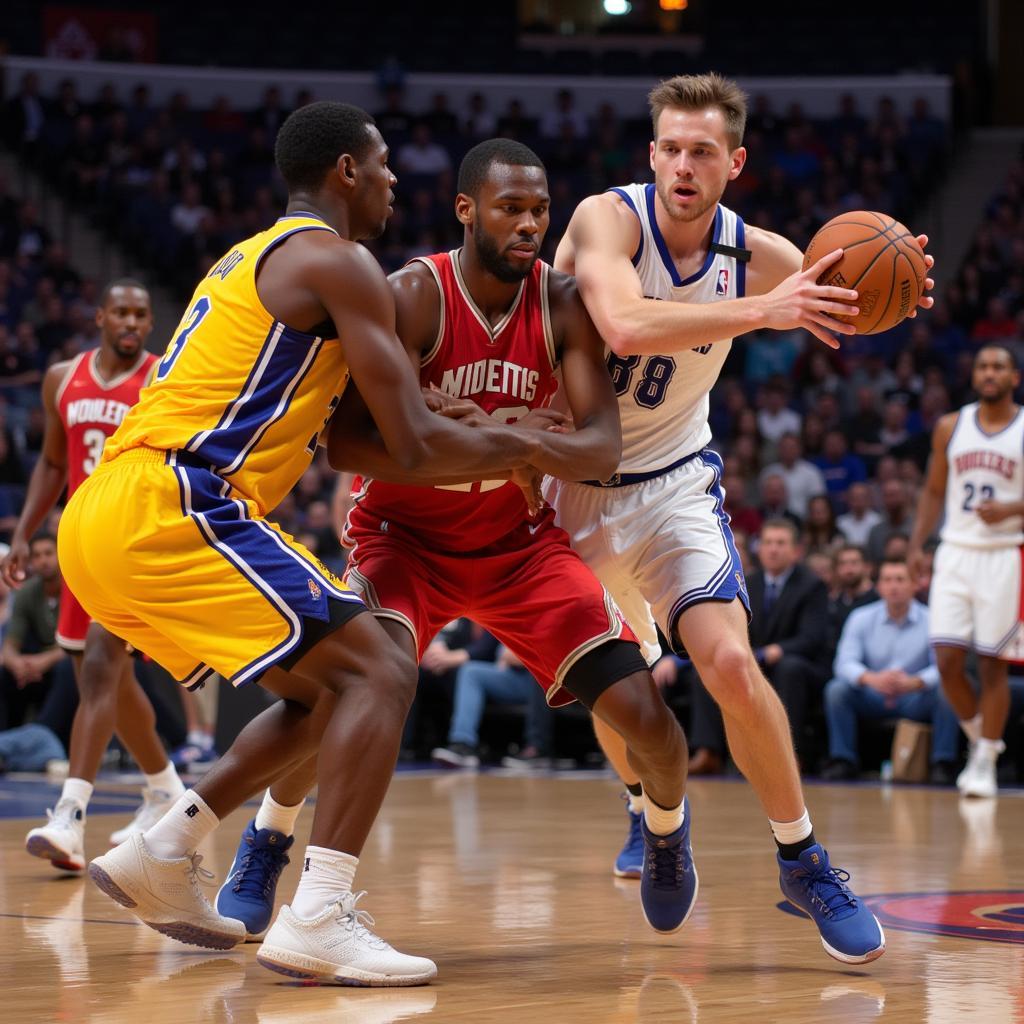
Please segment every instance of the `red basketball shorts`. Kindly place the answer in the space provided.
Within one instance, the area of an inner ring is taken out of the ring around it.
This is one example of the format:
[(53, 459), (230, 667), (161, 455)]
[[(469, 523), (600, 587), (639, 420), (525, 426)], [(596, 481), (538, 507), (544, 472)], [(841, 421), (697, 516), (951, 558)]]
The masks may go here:
[(358, 523), (349, 522), (348, 538), (353, 545), (345, 580), (376, 616), (398, 620), (412, 632), (419, 658), (442, 627), (458, 617), (468, 617), (491, 633), (521, 660), (545, 691), (548, 703), (556, 708), (576, 699), (561, 687), (567, 672), (578, 659), (611, 639), (637, 640), (606, 590), (570, 546), (567, 534), (554, 525), (551, 510), (546, 510), (538, 524), (524, 524), (497, 544), (478, 552), (453, 554), (427, 550), (412, 535), (389, 524), (387, 533), (363, 511)]

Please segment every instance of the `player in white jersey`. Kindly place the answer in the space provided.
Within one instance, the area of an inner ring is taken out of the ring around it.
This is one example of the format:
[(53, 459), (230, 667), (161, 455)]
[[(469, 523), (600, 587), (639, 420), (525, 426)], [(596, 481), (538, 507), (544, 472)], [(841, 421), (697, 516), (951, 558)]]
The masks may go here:
[[(920, 564), (923, 543), (933, 532), (944, 504), (944, 523), (934, 565), (929, 604), (929, 630), (944, 691), (971, 743), (968, 761), (956, 784), (965, 796), (990, 797), (997, 795), (996, 766), (1010, 705), (1007, 659), (1021, 620), (1021, 548), (1024, 543), (1024, 412), (1013, 400), (1021, 378), (1014, 354), (1005, 347), (989, 344), (978, 351), (973, 368), (973, 386), (980, 400), (941, 418), (935, 427), (928, 476), (918, 506), (909, 552), (912, 567)], [(977, 653), (981, 692), (977, 696), (965, 674), (966, 653), (971, 647)]]
[[(591, 485), (547, 481), (544, 492), (582, 555), (614, 597), (653, 657), (657, 655), (653, 617), (673, 643), (686, 650), (723, 712), (732, 755), (759, 795), (778, 843), (782, 887), (787, 898), (815, 920), (827, 952), (845, 962), (867, 962), (883, 954), (884, 938), (876, 920), (830, 866), (826, 853), (815, 841), (804, 802), (787, 718), (779, 700), (757, 665), (749, 644), (743, 574), (722, 505), (721, 460), (709, 447), (708, 396), (735, 335), (758, 329), (805, 328), (826, 344), (839, 347), (834, 335), (854, 332), (832, 315), (855, 311), (856, 292), (815, 283), (842, 252), (833, 252), (803, 273), (800, 250), (774, 233), (748, 226), (719, 203), (726, 185), (743, 171), (745, 99), (736, 84), (715, 75), (681, 76), (656, 86), (650, 97), (655, 138), (651, 145), (652, 186), (633, 185), (582, 201), (555, 256), (558, 269), (575, 274), (582, 297), (610, 349), (609, 362), (619, 400), (624, 439), (622, 468), (611, 480)], [(602, 745), (626, 783), (640, 793), (618, 740), (599, 727)], [(778, 660), (785, 652), (770, 647), (765, 656)]]

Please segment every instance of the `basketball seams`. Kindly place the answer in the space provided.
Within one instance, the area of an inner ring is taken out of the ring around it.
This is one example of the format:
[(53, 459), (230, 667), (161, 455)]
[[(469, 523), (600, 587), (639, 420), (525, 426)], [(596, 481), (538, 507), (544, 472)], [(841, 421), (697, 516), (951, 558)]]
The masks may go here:
[[(888, 300), (875, 320), (869, 326), (864, 328), (861, 333), (866, 335), (876, 333), (880, 324), (886, 320), (891, 306), (894, 300), (898, 299), (898, 291), (896, 287), (896, 267), (900, 254), (898, 248), (892, 258), (891, 271), (891, 276), (888, 287)], [(873, 259), (872, 264), (894, 244), (890, 243)]]
[[(853, 317), (840, 316), (836, 318), (857, 325), (859, 334), (871, 334), (890, 329), (904, 318), (898, 315), (902, 302), (906, 302), (912, 288), (916, 287), (915, 303), (923, 293), (927, 267), (924, 257), (914, 235), (907, 227), (891, 216), (873, 211), (857, 211), (852, 214), (857, 220), (849, 219), (851, 215), (841, 215), (819, 229), (805, 255), (805, 266), (813, 263), (823, 252), (839, 248), (850, 252), (851, 260), (842, 260), (843, 274), (851, 279), (845, 285), (861, 292), (865, 303), (863, 313)], [(852, 237), (849, 243), (832, 243), (831, 234), (837, 229), (840, 237)], [(871, 244), (862, 257), (853, 251), (867, 243)], [(822, 284), (831, 274), (827, 270), (818, 281)], [(862, 259), (868, 261), (858, 268)]]

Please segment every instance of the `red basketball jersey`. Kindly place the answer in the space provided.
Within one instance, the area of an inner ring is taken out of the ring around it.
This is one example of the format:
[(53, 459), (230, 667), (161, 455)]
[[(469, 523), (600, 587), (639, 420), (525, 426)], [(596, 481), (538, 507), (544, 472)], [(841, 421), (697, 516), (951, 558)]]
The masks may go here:
[(133, 368), (106, 383), (94, 368), (97, 350), (93, 349), (78, 356), (71, 366), (57, 394), (58, 413), (64, 425), (67, 441), (68, 475), (68, 497), (72, 494), (98, 465), (106, 439), (114, 433), (129, 409), (138, 402), (140, 390), (147, 383), (156, 355), (142, 351)]
[[(522, 284), (508, 313), (493, 328), (471, 298), (459, 268), (459, 250), (417, 259), (432, 271), (441, 297), (440, 325), (435, 345), (422, 357), (420, 382), (425, 388), (432, 384), (448, 394), (473, 400), (502, 424), (514, 422), (530, 410), (547, 404), (557, 389), (556, 355), (548, 307), (548, 265), (538, 260)], [(495, 480), (460, 485), (427, 487), (389, 484), (358, 476), (354, 483), (355, 505), (351, 514), (353, 524), (414, 533), (418, 541), (440, 551), (477, 551), (501, 539), (527, 517), (527, 505), (520, 489), (509, 481)]]

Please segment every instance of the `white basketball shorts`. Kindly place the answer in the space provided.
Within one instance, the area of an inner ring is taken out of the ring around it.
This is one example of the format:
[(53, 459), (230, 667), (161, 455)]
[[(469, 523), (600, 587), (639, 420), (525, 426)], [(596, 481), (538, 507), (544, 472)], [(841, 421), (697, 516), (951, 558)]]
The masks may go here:
[(1016, 634), (1021, 618), (1022, 550), (1016, 547), (985, 549), (943, 542), (936, 551), (929, 597), (929, 632), (931, 645), (972, 648), (982, 655), (1004, 657), (1008, 655), (1007, 649)]
[(674, 631), (680, 614), (692, 605), (707, 601), (729, 602), (739, 597), (749, 613), (749, 604), (742, 566), (723, 505), (724, 493), (721, 486), (722, 460), (716, 452), (705, 448), (662, 475), (625, 474), (615, 486), (596, 486), (546, 478), (543, 495), (556, 511), (556, 523), (568, 532), (573, 546), (604, 585), (641, 642), (645, 656), (652, 665), (661, 655), (654, 622), (675, 647), (679, 643)]

